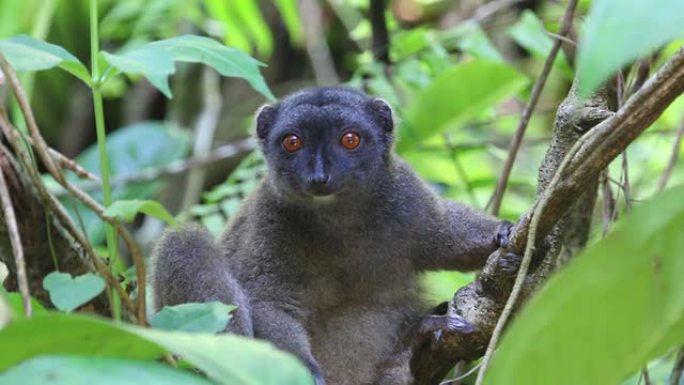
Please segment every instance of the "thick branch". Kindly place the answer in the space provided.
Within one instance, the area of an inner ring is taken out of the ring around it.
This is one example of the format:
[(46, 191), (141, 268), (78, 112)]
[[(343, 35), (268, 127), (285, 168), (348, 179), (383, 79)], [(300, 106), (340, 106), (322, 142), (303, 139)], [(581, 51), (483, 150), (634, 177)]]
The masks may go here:
[[(566, 162), (566, 166), (551, 187), (540, 196), (530, 212), (534, 211), (543, 196), (545, 201), (536, 230), (536, 243), (545, 238), (584, 192), (594, 184), (601, 171), (614, 159), (660, 115), (684, 90), (684, 49), (680, 49), (619, 111), (599, 124), (582, 137), (581, 144)], [(382, 384), (402, 366), (410, 369), (408, 384), (432, 385), (438, 384), (449, 369), (457, 360), (474, 360), (481, 356), (488, 342), (495, 324), (511, 289), (513, 278), (496, 269), (497, 260), (504, 250), (500, 250), (492, 255), (482, 272), (475, 282), (459, 290), (452, 301), (450, 311), (458, 313), (475, 326), (476, 332), (464, 335), (455, 333), (444, 335), (438, 340), (424, 338), (407, 342), (397, 348), (394, 365), (387, 370), (388, 376), (381, 377), (378, 383)], [(510, 249), (520, 253), (524, 248), (530, 228), (530, 213), (521, 219), (515, 228)], [(576, 122), (605, 118), (605, 114), (588, 105), (580, 106), (570, 104), (571, 109), (577, 112)], [(551, 157), (540, 171), (540, 191), (544, 188), (560, 162), (558, 158)], [(525, 290), (528, 294), (545, 277), (529, 277), (530, 281)], [(559, 119), (562, 112), (559, 108)]]

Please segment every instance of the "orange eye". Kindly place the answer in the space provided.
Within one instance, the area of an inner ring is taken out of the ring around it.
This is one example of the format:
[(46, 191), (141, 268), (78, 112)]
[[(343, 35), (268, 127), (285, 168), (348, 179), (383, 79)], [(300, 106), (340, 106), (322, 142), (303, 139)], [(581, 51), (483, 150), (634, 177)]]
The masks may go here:
[(288, 134), (283, 140), (283, 146), (287, 152), (292, 153), (296, 152), (297, 151), (301, 148), (303, 144), (301, 139), (296, 135), (292, 134)]
[(346, 149), (351, 150), (355, 149), (360, 143), (360, 137), (358, 133), (351, 131), (350, 131), (346, 133), (341, 137), (341, 145), (346, 148)]

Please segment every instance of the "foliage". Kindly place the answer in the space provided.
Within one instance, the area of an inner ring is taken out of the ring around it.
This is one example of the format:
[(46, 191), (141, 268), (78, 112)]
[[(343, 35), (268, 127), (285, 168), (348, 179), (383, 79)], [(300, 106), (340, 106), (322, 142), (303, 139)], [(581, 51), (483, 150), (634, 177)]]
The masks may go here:
[(649, 361), (684, 343), (684, 281), (680, 278), (684, 267), (681, 251), (684, 247), (684, 239), (679, 235), (684, 224), (684, 202), (680, 199), (684, 191), (684, 186), (679, 186), (657, 196), (637, 208), (608, 236), (579, 255), (562, 271), (550, 280), (516, 319), (498, 350), (486, 383), (491, 384), (547, 384), (550, 377), (558, 384), (599, 384), (618, 383), (631, 373), (640, 369)]
[[(162, 358), (166, 351), (179, 355), (189, 363), (205, 372), (210, 379), (221, 384), (312, 384), (310, 374), (293, 356), (273, 348), (270, 344), (231, 335), (191, 334), (140, 328), (129, 325), (115, 324), (92, 317), (49, 313), (15, 321), (0, 332), (0, 344), (6, 349), (0, 357), (0, 383), (11, 383), (11, 379), (16, 377), (15, 370), (24, 375), (27, 370), (25, 366), (15, 366), (31, 358), (59, 355), (96, 357), (92, 364), (108, 364), (101, 358), (135, 360), (143, 367), (150, 367), (146, 363)], [(50, 370), (49, 360), (41, 362), (48, 367), (34, 373), (28, 372), (37, 380), (43, 376), (42, 370)], [(71, 373), (78, 361), (66, 362)], [(111, 361), (112, 367), (118, 367), (122, 361)], [(168, 371), (162, 371), (159, 376), (170, 375)], [(13, 366), (13, 370), (1, 372)], [(41, 363), (33, 361), (33, 366)]]

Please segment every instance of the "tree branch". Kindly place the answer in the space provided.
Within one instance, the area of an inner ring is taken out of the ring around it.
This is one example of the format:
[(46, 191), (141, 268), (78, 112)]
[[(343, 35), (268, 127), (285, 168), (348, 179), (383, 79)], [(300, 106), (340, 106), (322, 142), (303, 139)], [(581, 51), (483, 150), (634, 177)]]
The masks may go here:
[[(532, 247), (546, 237), (577, 200), (596, 180), (601, 172), (635, 139), (684, 91), (684, 48), (682, 48), (638, 91), (614, 114), (588, 131), (566, 160), (566, 166), (555, 175), (561, 160), (553, 155), (552, 147), (540, 171), (539, 197), (528, 214), (524, 215), (514, 229), (509, 249), (496, 251), (490, 258), (476, 281), (458, 291), (451, 302), (449, 311), (459, 314), (475, 327), (475, 332), (468, 334), (444, 334), (438, 339), (422, 336), (403, 340), (396, 348), (392, 364), (381, 373), (378, 384), (388, 383), (387, 378), (396, 378), (396, 373), (404, 368), (409, 371), (407, 384), (424, 385), (438, 384), (454, 363), (460, 360), (474, 360), (482, 355), (513, 284), (513, 277), (497, 270), (497, 261), (501, 254), (510, 251), (520, 253), (526, 245), (531, 229), (531, 215), (538, 207), (537, 222), (530, 241)], [(580, 105), (575, 101), (574, 88), (565, 103), (559, 109), (556, 126), (572, 127), (581, 122), (591, 122), (606, 116), (607, 112), (589, 104)], [(546, 277), (548, 270), (543, 264), (535, 273), (527, 277), (520, 298), (525, 299)], [(550, 175), (554, 175), (555, 182), (549, 185)], [(558, 129), (554, 134), (554, 141), (562, 131)]]

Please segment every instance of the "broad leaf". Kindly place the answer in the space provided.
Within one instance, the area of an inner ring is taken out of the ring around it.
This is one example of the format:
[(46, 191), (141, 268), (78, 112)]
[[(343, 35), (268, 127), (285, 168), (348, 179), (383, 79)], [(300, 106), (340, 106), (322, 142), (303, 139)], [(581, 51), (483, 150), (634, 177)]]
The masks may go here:
[(166, 306), (151, 319), (150, 323), (154, 328), (166, 330), (172, 330), (192, 332), (217, 333), (223, 331), (226, 327), (230, 318), (230, 313), (236, 306), (228, 305), (216, 301), (206, 303), (190, 303), (173, 306)]
[(130, 51), (120, 54), (103, 53), (104, 57), (113, 67), (122, 72), (143, 75), (157, 88), (168, 97), (172, 97), (167, 77), (175, 73), (175, 61), (202, 63), (212, 67), (222, 75), (243, 78), (255, 89), (271, 101), (276, 100), (260, 74), (259, 67), (264, 65), (238, 49), (225, 46), (215, 40), (204, 37), (189, 35), (186, 35), (148, 43)]
[(49, 293), (50, 299), (57, 309), (67, 312), (70, 312), (89, 301), (101, 293), (104, 289), (105, 283), (99, 276), (89, 273), (73, 278), (69, 273), (51, 272), (43, 280), (43, 286)]
[(229, 385), (257, 384), (266, 385), (295, 385), (314, 384), (307, 369), (292, 355), (278, 350), (268, 343), (232, 335), (218, 335), (161, 331), (126, 325), (118, 325), (92, 317), (75, 314), (50, 313), (12, 322), (8, 327), (0, 331), (0, 345), (4, 351), (0, 356), (0, 372), (35, 356), (44, 355), (82, 355), (139, 360), (155, 360), (161, 358), (166, 350), (180, 356), (206, 374), (217, 383)]
[(91, 79), (87, 69), (77, 58), (63, 48), (59, 46), (38, 40), (26, 35), (19, 35), (4, 40), (0, 40), (0, 51), (4, 55), (15, 70), (20, 71), (36, 71), (50, 69), (55, 67), (59, 67), (75, 76), (87, 84), (90, 84)]
[(153, 360), (163, 357), (165, 350), (154, 343), (146, 340), (122, 327), (118, 327), (111, 323), (100, 319), (77, 314), (50, 313), (43, 315), (37, 315), (28, 319), (17, 319), (4, 329), (0, 330), (0, 345), (4, 351), (0, 356), (0, 372), (30, 358), (41, 355), (86, 355), (102, 357), (114, 357), (138, 360)]
[(149, 361), (139, 361), (111, 358), (80, 356), (39, 356), (23, 362), (0, 374), (0, 385), (22, 384), (89, 385), (93, 384), (104, 385), (136, 384), (155, 385), (212, 385), (213, 383), (197, 374), (167, 366), (160, 363)]
[(528, 82), (526, 78), (505, 64), (482, 61), (473, 61), (449, 68), (436, 77), (431, 84), (420, 92), (415, 98), (416, 102), (412, 105), (406, 115), (406, 119), (400, 128), (399, 141), (397, 145), (398, 150), (402, 151), (417, 143), (434, 135), (442, 133), (448, 129), (464, 123), (501, 101), (511, 97), (521, 90)]
[(673, 328), (684, 326), (684, 266), (682, 229), (684, 225), (684, 185), (669, 190), (638, 207), (606, 238), (579, 255), (544, 287), (515, 320), (502, 341), (486, 379), (486, 384), (548, 384), (550, 378), (554, 384), (616, 384), (641, 368), (656, 355), (684, 343), (684, 332), (673, 332)]
[(580, 39), (578, 58), (578, 65), (580, 94), (585, 97), (591, 94), (594, 89), (625, 65), (638, 58), (649, 54), (667, 42), (679, 37), (684, 37), (684, 0), (660, 0), (656, 2), (649, 0), (594, 0)]
[(126, 222), (132, 222), (135, 217), (139, 212), (162, 220), (168, 224), (177, 227), (178, 225), (175, 219), (159, 202), (151, 200), (119, 200), (114, 202), (107, 208), (105, 210), (104, 214), (108, 216), (119, 218)]

